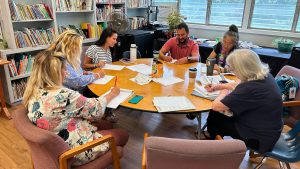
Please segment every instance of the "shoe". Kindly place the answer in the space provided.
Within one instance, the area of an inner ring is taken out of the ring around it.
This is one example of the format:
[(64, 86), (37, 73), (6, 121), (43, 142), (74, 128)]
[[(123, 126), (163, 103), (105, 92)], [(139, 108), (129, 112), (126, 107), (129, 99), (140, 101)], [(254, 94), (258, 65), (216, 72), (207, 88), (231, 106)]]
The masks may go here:
[(105, 121), (106, 120), (112, 123), (117, 123), (119, 119), (115, 114), (112, 113), (108, 115), (105, 117)]
[(186, 114), (186, 117), (190, 120), (194, 120), (196, 117), (197, 116), (192, 114), (188, 113), (190, 114)]

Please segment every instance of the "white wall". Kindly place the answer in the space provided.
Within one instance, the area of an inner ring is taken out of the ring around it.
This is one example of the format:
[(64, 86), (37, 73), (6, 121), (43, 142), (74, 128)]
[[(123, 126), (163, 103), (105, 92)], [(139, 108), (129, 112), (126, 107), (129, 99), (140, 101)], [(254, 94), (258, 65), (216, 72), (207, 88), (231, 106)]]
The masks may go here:
[[(300, 43), (300, 33), (292, 33), (277, 31), (263, 30), (259, 30), (239, 29), (239, 34), (241, 42), (242, 41), (250, 41), (257, 45), (267, 47), (273, 47), (272, 45), (272, 41), (277, 38), (281, 37), (285, 37), (294, 40), (294, 42), (299, 43)], [(223, 35), (228, 29), (227, 27), (213, 26), (197, 25), (189, 24), (190, 34), (191, 35), (193, 35), (198, 38), (205, 38), (213, 40), (217, 37), (222, 37)]]

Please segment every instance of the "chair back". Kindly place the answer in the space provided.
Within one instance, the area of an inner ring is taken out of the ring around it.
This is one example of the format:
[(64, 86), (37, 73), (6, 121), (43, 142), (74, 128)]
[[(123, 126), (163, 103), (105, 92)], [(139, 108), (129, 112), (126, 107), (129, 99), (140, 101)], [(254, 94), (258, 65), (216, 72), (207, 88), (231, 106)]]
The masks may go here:
[[(130, 56), (130, 51), (125, 51), (124, 53), (123, 51), (122, 58), (128, 58), (129, 60)], [(139, 51), (137, 49), (137, 58), (141, 58), (141, 55)]]
[(211, 169), (228, 168), (235, 169), (239, 168), (240, 164), (244, 157), (246, 151), (246, 147), (243, 141), (239, 140), (190, 140), (169, 138), (155, 137), (149, 137), (145, 140), (146, 160), (146, 168), (149, 169), (167, 168), (178, 169)]
[(27, 115), (27, 108), (23, 107), (18, 109), (14, 112), (12, 116), (13, 118), (13, 122), (17, 130), (24, 138), (30, 147), (33, 163), (35, 169), (59, 169), (59, 163), (58, 159), (61, 154), (70, 149), (63, 139), (54, 133), (43, 129), (41, 129), (36, 126), (32, 124)]
[[(294, 68), (296, 67), (288, 66), (287, 65), (283, 67), (276, 76), (277, 77), (283, 75), (281, 74), (286, 74), (297, 78), (300, 82), (300, 69)], [(295, 123), (296, 121), (300, 119), (300, 106), (294, 106), (289, 109), (290, 114), (293, 118), (293, 120), (287, 120), (286, 123), (290, 126), (292, 127)], [(300, 100), (300, 90), (298, 90), (296, 94), (296, 96), (294, 100)]]

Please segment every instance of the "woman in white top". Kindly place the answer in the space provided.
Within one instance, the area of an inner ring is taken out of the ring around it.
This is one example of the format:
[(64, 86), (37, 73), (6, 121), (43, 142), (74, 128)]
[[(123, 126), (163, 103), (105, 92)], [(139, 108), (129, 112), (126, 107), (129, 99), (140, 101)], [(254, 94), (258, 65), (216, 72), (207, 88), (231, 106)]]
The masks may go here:
[(84, 59), (83, 68), (86, 69), (92, 69), (100, 67), (102, 67), (106, 64), (104, 63), (110, 63), (112, 62), (112, 58), (110, 50), (110, 47), (113, 47), (117, 42), (117, 33), (114, 29), (110, 28), (105, 28), (101, 34), (100, 38), (96, 43), (95, 45), (90, 46), (86, 52), (86, 55)]

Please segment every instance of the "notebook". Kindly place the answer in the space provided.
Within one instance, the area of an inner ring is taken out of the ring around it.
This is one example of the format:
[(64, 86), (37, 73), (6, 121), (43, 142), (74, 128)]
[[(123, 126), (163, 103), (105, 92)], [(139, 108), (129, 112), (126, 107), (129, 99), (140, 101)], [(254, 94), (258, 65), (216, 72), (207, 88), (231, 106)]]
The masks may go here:
[(184, 96), (163, 96), (161, 97), (154, 97), (153, 100), (154, 105), (158, 111), (159, 112), (168, 112), (184, 110), (188, 110), (195, 109), (195, 107), (189, 99)]
[[(107, 108), (111, 108), (115, 109), (123, 102), (133, 94), (134, 92), (133, 90), (125, 89), (120, 89), (120, 94), (114, 98), (107, 104)], [(107, 95), (111, 90), (111, 88), (109, 91), (102, 95), (103, 96)]]
[(195, 85), (195, 89), (194, 87), (192, 94), (193, 95), (204, 98), (211, 100), (215, 100), (220, 93), (220, 91), (209, 92), (205, 89), (203, 85), (201, 86), (196, 83)]
[(93, 84), (106, 84), (107, 83), (114, 78), (114, 76), (106, 75), (102, 78), (98, 79), (93, 82)]

